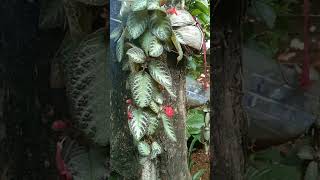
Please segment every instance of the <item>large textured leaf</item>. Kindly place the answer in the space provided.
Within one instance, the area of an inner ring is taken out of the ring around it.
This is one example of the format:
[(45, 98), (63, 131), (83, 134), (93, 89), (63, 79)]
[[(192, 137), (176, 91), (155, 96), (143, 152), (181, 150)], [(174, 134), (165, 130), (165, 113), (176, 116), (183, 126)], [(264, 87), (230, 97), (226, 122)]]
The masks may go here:
[(140, 11), (146, 9), (147, 7), (148, 0), (134, 0), (131, 7), (132, 11)]
[(106, 0), (76, 0), (78, 1), (85, 4), (96, 6), (101, 6), (106, 5), (108, 1)]
[(96, 180), (105, 178), (105, 165), (106, 157), (103, 149), (95, 149), (91, 148), (87, 151), (85, 147), (80, 146), (74, 141), (70, 140), (72, 141), (67, 140), (69, 141), (65, 141), (63, 149), (63, 156), (66, 163), (67, 167), (71, 173), (73, 178), (73, 180)]
[(147, 33), (144, 33), (141, 39), (141, 45), (144, 50), (145, 51), (147, 55), (149, 55), (153, 57), (159, 57), (163, 52), (163, 47), (162, 45), (156, 37), (149, 31), (145, 32)]
[(124, 51), (124, 46), (125, 32), (122, 32), (121, 36), (120, 37), (117, 41), (116, 48), (116, 55), (118, 62), (121, 62), (123, 57)]
[(137, 39), (140, 35), (142, 35), (145, 30), (147, 26), (148, 20), (148, 16), (147, 12), (137, 12), (135, 13), (131, 13), (128, 18), (127, 21), (127, 27), (129, 34), (133, 39)]
[(156, 158), (160, 153), (161, 155), (162, 150), (161, 146), (155, 141), (151, 144), (151, 159), (152, 159)]
[(165, 134), (166, 134), (169, 139), (175, 142), (177, 141), (174, 131), (174, 129), (171, 122), (170, 121), (170, 120), (166, 115), (162, 113), (160, 116), (162, 120), (163, 125)]
[(109, 111), (106, 104), (110, 101), (108, 94), (107, 96), (106, 87), (111, 82), (106, 78), (107, 49), (105, 39), (105, 29), (99, 29), (99, 30), (87, 36), (71, 54), (65, 62), (65, 69), (67, 93), (69, 99), (70, 99), (73, 117), (82, 131), (95, 142), (101, 145), (105, 145), (109, 140), (109, 129), (108, 115)]
[(166, 88), (166, 89), (171, 96), (175, 97), (175, 95), (172, 89), (172, 78), (169, 70), (167, 66), (164, 62), (157, 60), (152, 60), (148, 65), (148, 67), (150, 74), (154, 80)]
[(160, 8), (160, 0), (148, 0), (147, 9), (150, 10), (156, 10)]
[(143, 50), (137, 47), (133, 47), (129, 49), (126, 54), (128, 55), (130, 61), (131, 61), (135, 63), (144, 63), (146, 59), (146, 57)]
[(133, 98), (134, 102), (140, 107), (145, 107), (149, 106), (150, 102), (152, 98), (153, 86), (152, 80), (149, 74), (145, 72), (141, 71), (132, 76), (129, 81), (130, 81), (130, 85), (131, 91)]
[(139, 142), (138, 146), (138, 150), (140, 154), (140, 155), (144, 156), (148, 156), (151, 152), (151, 150), (150, 146), (147, 142), (143, 141), (142, 141), (140, 142)]
[(318, 180), (319, 178), (319, 174), (318, 174), (319, 172), (318, 167), (318, 163), (314, 161), (312, 161), (312, 163), (311, 161), (307, 167), (305, 175), (304, 180)]
[(150, 113), (148, 115), (149, 124), (148, 129), (148, 135), (150, 135), (154, 134), (159, 124), (159, 121), (156, 116)]
[(148, 125), (148, 115), (143, 110), (139, 109), (133, 109), (132, 112), (132, 118), (133, 119), (129, 120), (129, 128), (134, 138), (138, 141), (144, 136), (147, 131)]
[(163, 41), (167, 41), (171, 37), (172, 33), (172, 30), (170, 20), (165, 16), (163, 16), (161, 12), (157, 11), (155, 11), (151, 17), (150, 22), (151, 32), (158, 38)]
[(65, 23), (65, 16), (63, 2), (62, 0), (53, 0), (49, 1), (45, 0), (41, 0), (40, 3), (41, 6), (40, 11), (39, 23), (39, 27), (43, 29), (53, 28), (60, 27)]

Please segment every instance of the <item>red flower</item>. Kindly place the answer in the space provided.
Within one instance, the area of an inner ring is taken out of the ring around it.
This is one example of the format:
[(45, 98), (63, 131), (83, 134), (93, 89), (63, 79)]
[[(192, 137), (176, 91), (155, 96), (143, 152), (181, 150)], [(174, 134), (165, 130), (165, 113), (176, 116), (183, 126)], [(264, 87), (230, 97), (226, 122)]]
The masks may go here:
[(128, 116), (128, 120), (131, 120), (133, 117), (131, 110), (130, 112), (129, 110), (127, 114)]
[(174, 115), (174, 109), (170, 106), (165, 106), (164, 109), (166, 115), (170, 118), (172, 118)]
[(132, 100), (131, 99), (127, 99), (126, 102), (128, 104), (132, 104)]
[(176, 8), (174, 6), (173, 8), (169, 8), (166, 12), (169, 14), (173, 14), (178, 15), (177, 12)]
[(67, 128), (67, 123), (61, 120), (58, 120), (54, 121), (51, 127), (52, 129), (56, 131), (59, 131), (63, 130)]

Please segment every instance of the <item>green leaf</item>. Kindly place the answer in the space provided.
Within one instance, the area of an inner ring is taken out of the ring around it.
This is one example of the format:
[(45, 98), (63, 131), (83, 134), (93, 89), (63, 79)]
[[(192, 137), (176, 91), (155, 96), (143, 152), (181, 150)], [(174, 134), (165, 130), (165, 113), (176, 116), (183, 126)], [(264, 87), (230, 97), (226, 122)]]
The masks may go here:
[(163, 62), (159, 60), (153, 60), (149, 62), (148, 67), (150, 74), (154, 80), (160, 84), (165, 87), (165, 88), (171, 96), (175, 97), (175, 95), (172, 89), (172, 78), (169, 70), (166, 64)]
[(318, 180), (319, 176), (318, 167), (318, 163), (314, 161), (312, 161), (312, 163), (311, 161), (307, 167), (305, 175), (304, 180)]
[(150, 10), (155, 10), (160, 9), (160, 0), (148, 0), (148, 2), (147, 9)]
[(187, 117), (187, 127), (188, 133), (192, 135), (199, 134), (201, 133), (201, 127), (203, 127), (205, 125), (204, 120), (204, 115), (202, 111), (200, 110), (191, 110), (193, 111), (189, 111)]
[(149, 105), (151, 110), (157, 114), (158, 112), (159, 114), (160, 108), (157, 103), (152, 100), (151, 99), (150, 105)]
[(119, 26), (115, 28), (110, 34), (110, 39), (114, 39), (116, 41), (119, 39), (122, 34), (123, 30), (123, 27), (121, 26)]
[(158, 92), (155, 92), (153, 96), (153, 100), (157, 103), (161, 105), (163, 104), (164, 99), (162, 93)]
[(149, 74), (145, 72), (141, 71), (137, 73), (136, 73), (129, 79), (130, 83), (130, 86), (133, 97), (133, 99), (138, 106), (142, 108), (145, 107), (149, 106), (150, 103), (152, 98), (153, 89), (153, 85), (152, 80)]
[(161, 154), (162, 150), (161, 146), (155, 141), (151, 144), (151, 150), (152, 148), (151, 155), (151, 159), (153, 159), (157, 157), (157, 155)]
[(171, 37), (172, 33), (171, 23), (169, 19), (165, 16), (162, 15), (161, 12), (155, 11), (151, 17), (150, 22), (151, 32), (158, 38), (163, 41), (167, 41)]
[(314, 156), (315, 152), (313, 148), (314, 147), (308, 146), (310, 145), (306, 145), (302, 147), (301, 148), (298, 152), (297, 155), (300, 159), (305, 160), (310, 160), (314, 159)]
[(150, 135), (154, 134), (157, 128), (159, 123), (158, 118), (154, 115), (150, 113), (148, 113), (149, 126), (148, 127), (148, 135)]
[(150, 146), (147, 142), (143, 141), (139, 142), (138, 146), (138, 150), (140, 154), (140, 155), (144, 156), (148, 156), (151, 152)]
[(161, 113), (160, 116), (162, 120), (163, 125), (165, 134), (166, 134), (169, 139), (175, 142), (177, 141), (174, 131), (174, 129), (170, 120), (165, 114)]
[(200, 169), (202, 170), (198, 170), (192, 177), (192, 180), (201, 180), (201, 176), (203, 176), (206, 171), (205, 169)]
[(131, 13), (128, 18), (127, 21), (127, 26), (129, 35), (134, 39), (136, 39), (141, 35), (142, 35), (145, 30), (147, 26), (148, 20), (148, 15), (147, 13), (143, 11), (144, 12)]
[(124, 42), (125, 34), (123, 31), (122, 34), (118, 40), (116, 46), (116, 55), (118, 62), (121, 62), (123, 57), (124, 51)]
[(144, 63), (146, 59), (146, 57), (142, 49), (141, 49), (137, 47), (133, 47), (129, 49), (126, 54), (128, 55), (130, 61), (137, 63)]
[(133, 109), (132, 112), (132, 119), (128, 121), (129, 123), (129, 128), (131, 133), (135, 139), (135, 140), (139, 141), (145, 134), (147, 132), (148, 122), (148, 117), (147, 113), (146, 113), (140, 109)]
[(139, 11), (143, 10), (147, 8), (147, 4), (148, 0), (134, 0), (131, 7), (132, 11)]
[(149, 55), (153, 57), (159, 57), (163, 52), (163, 47), (159, 41), (151, 32), (148, 31), (142, 36), (141, 41), (141, 45), (147, 55)]
[(171, 39), (176, 49), (177, 49), (178, 53), (177, 61), (180, 62), (178, 61), (182, 60), (183, 56), (183, 51), (180, 43), (174, 33), (171, 37)]

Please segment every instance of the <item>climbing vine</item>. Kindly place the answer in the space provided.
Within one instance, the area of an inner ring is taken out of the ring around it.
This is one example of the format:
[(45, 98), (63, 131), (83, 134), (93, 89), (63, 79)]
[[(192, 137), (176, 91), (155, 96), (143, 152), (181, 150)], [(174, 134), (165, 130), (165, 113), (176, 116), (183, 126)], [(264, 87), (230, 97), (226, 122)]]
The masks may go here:
[(177, 140), (172, 122), (175, 116), (175, 111), (171, 104), (164, 104), (167, 93), (174, 100), (176, 97), (171, 75), (167, 63), (167, 52), (172, 52), (177, 54), (177, 63), (182, 60), (185, 55), (183, 48), (188, 46), (198, 50), (202, 49), (203, 38), (203, 34), (200, 28), (196, 26), (196, 22), (192, 15), (186, 10), (173, 7), (158, 0), (136, 0), (134, 1), (122, 1), (122, 5), (119, 13), (120, 25), (111, 33), (110, 38), (116, 42), (116, 54), (117, 60), (123, 64), (123, 71), (129, 71), (129, 75), (127, 79), (127, 85), (131, 98), (127, 99), (127, 107), (128, 123), (130, 131), (136, 143), (139, 152), (141, 156), (142, 165), (144, 166), (142, 176), (146, 179), (153, 179), (155, 171), (156, 158), (162, 151), (161, 145), (157, 140), (157, 132), (162, 130), (171, 141), (176, 142)]

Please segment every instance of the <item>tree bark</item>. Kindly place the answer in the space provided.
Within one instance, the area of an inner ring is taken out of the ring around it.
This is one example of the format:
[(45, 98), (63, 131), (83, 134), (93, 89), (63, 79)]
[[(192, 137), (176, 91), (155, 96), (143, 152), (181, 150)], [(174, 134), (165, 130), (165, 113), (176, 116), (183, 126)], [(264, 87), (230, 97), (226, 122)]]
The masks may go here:
[(175, 118), (172, 120), (177, 140), (175, 143), (170, 140), (164, 135), (160, 138), (163, 143), (163, 147), (164, 151), (161, 155), (160, 160), (160, 173), (162, 180), (191, 180), (191, 175), (188, 166), (187, 146), (186, 131), (186, 96), (185, 92), (186, 86), (186, 61), (182, 60), (177, 66), (176, 62), (175, 57), (168, 56), (167, 60), (173, 81), (173, 87), (175, 91), (177, 96), (176, 100), (169, 99), (166, 103), (174, 107), (175, 109)]
[(211, 141), (213, 145), (211, 147), (212, 156), (211, 163), (211, 179), (220, 180), (245, 180), (245, 140), (247, 129), (247, 125), (245, 116), (242, 106), (242, 61), (241, 20), (246, 5), (245, 0), (234, 1), (229, 0), (219, 2), (214, 13), (215, 20), (214, 25), (214, 34), (217, 35), (213, 45), (215, 53), (212, 64), (213, 70), (211, 77), (213, 83), (212, 90), (212, 103), (213, 113), (211, 113)]

